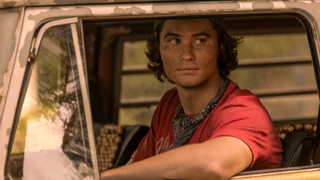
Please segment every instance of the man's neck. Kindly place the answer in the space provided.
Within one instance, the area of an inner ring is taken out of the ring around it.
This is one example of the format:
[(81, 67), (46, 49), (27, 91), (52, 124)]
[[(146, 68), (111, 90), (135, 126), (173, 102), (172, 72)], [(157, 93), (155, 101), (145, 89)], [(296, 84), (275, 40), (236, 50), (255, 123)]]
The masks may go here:
[(217, 94), (220, 88), (223, 84), (224, 83), (224, 79), (219, 77), (218, 79), (211, 83), (205, 84), (204, 85), (192, 88), (177, 87), (178, 92), (181, 103), (184, 110), (185, 114), (197, 114), (201, 112), (208, 104)]

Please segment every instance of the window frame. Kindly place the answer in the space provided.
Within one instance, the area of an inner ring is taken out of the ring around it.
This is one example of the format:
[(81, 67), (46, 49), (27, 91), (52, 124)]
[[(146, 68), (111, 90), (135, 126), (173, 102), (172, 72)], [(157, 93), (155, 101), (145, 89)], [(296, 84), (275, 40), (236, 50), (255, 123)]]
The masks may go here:
[(114, 96), (112, 104), (113, 104), (114, 110), (113, 110), (111, 115), (112, 123), (118, 124), (119, 114), (119, 109), (122, 107), (137, 107), (146, 106), (157, 105), (159, 101), (155, 101), (141, 102), (142, 103), (136, 102), (131, 103), (129, 102), (121, 102), (120, 96), (121, 92), (121, 79), (123, 75), (137, 75), (148, 74), (152, 73), (146, 68), (137, 70), (127, 70), (127, 71), (123, 69), (123, 62), (124, 42), (129, 41), (133, 41), (146, 40), (148, 35), (149, 34), (131, 34), (129, 35), (121, 35), (118, 39), (116, 45), (117, 48), (114, 67), (115, 71), (114, 75), (113, 88), (113, 92)]
[(22, 108), (25, 98), (34, 64), (36, 60), (41, 43), (44, 34), (49, 28), (57, 26), (64, 25), (70, 26), (71, 36), (73, 42), (74, 54), (76, 61), (77, 65), (76, 66), (79, 72), (79, 79), (80, 83), (81, 95), (83, 103), (86, 124), (87, 126), (89, 141), (89, 148), (91, 152), (91, 156), (93, 167), (95, 179), (99, 179), (98, 165), (95, 146), (91, 111), (90, 107), (89, 90), (87, 76), (85, 60), (84, 49), (82, 49), (84, 46), (82, 31), (82, 20), (80, 20), (76, 17), (70, 18), (50, 21), (40, 27), (35, 36), (32, 42), (30, 53), (30, 56), (28, 57), (26, 69), (25, 74), (23, 78), (23, 83), (21, 91), (20, 91), (18, 104), (13, 123), (10, 138), (7, 147), (8, 152), (6, 157), (4, 170), (6, 177), (10, 176), (9, 169), (8, 171), (10, 154), (12, 148), (15, 135), (19, 121)]

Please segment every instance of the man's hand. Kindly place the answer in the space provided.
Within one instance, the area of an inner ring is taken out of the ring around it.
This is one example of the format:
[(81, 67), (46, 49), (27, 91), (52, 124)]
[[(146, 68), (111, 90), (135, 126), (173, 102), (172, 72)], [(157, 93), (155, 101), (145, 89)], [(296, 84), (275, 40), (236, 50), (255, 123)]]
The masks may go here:
[(135, 163), (115, 169), (106, 171), (101, 174), (101, 180), (126, 179), (148, 180), (171, 179), (186, 179), (184, 180), (200, 179), (204, 180), (206, 179), (215, 180), (226, 179), (246, 169), (252, 163), (252, 154), (250, 148), (241, 140), (237, 138), (228, 136), (221, 136), (202, 143), (183, 146)]

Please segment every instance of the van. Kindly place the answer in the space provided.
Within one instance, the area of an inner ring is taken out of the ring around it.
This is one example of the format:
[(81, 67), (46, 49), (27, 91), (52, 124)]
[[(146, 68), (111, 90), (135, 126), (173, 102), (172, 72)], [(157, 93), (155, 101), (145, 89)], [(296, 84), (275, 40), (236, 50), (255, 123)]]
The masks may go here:
[(125, 165), (143, 137), (148, 132), (153, 113), (162, 95), (175, 85), (167, 82), (158, 82), (146, 67), (148, 61), (144, 54), (147, 37), (153, 33), (153, 20), (176, 18), (223, 18), (228, 33), (233, 36), (243, 36), (243, 42), (239, 47), (239, 67), (229, 77), (243, 89), (249, 89), (257, 96), (268, 111), (279, 134), (283, 149), (283, 162), (281, 168), (242, 172), (231, 178), (244, 180), (255, 179), (284, 179), (319, 179), (320, 173), (317, 130), (319, 111), (319, 92), (320, 74), (319, 70), (320, 24), (320, 0), (294, 1), (201, 1), (133, 0), (105, 1), (101, 0), (63, 1), (0, 0), (0, 175), (0, 180), (37, 179), (100, 179), (100, 172)]

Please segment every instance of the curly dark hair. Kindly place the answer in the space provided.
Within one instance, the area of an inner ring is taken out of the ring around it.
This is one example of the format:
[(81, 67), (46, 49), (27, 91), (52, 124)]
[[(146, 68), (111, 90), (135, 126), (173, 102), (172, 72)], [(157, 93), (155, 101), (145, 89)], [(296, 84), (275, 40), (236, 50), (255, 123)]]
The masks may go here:
[[(211, 19), (210, 19), (212, 27), (216, 32), (219, 46), (218, 53), (218, 63), (220, 75), (224, 78), (228, 76), (232, 70), (236, 69), (238, 65), (238, 61), (237, 54), (238, 44), (242, 43), (242, 37), (231, 37), (222, 26), (218, 23)], [(159, 48), (160, 42), (160, 33), (164, 24), (162, 24), (155, 28), (155, 33), (147, 38), (147, 49), (145, 53), (149, 60), (149, 62), (147, 66), (149, 70), (151, 70), (159, 81), (164, 82), (164, 79), (167, 79), (168, 82), (175, 83), (169, 79), (164, 70)]]

